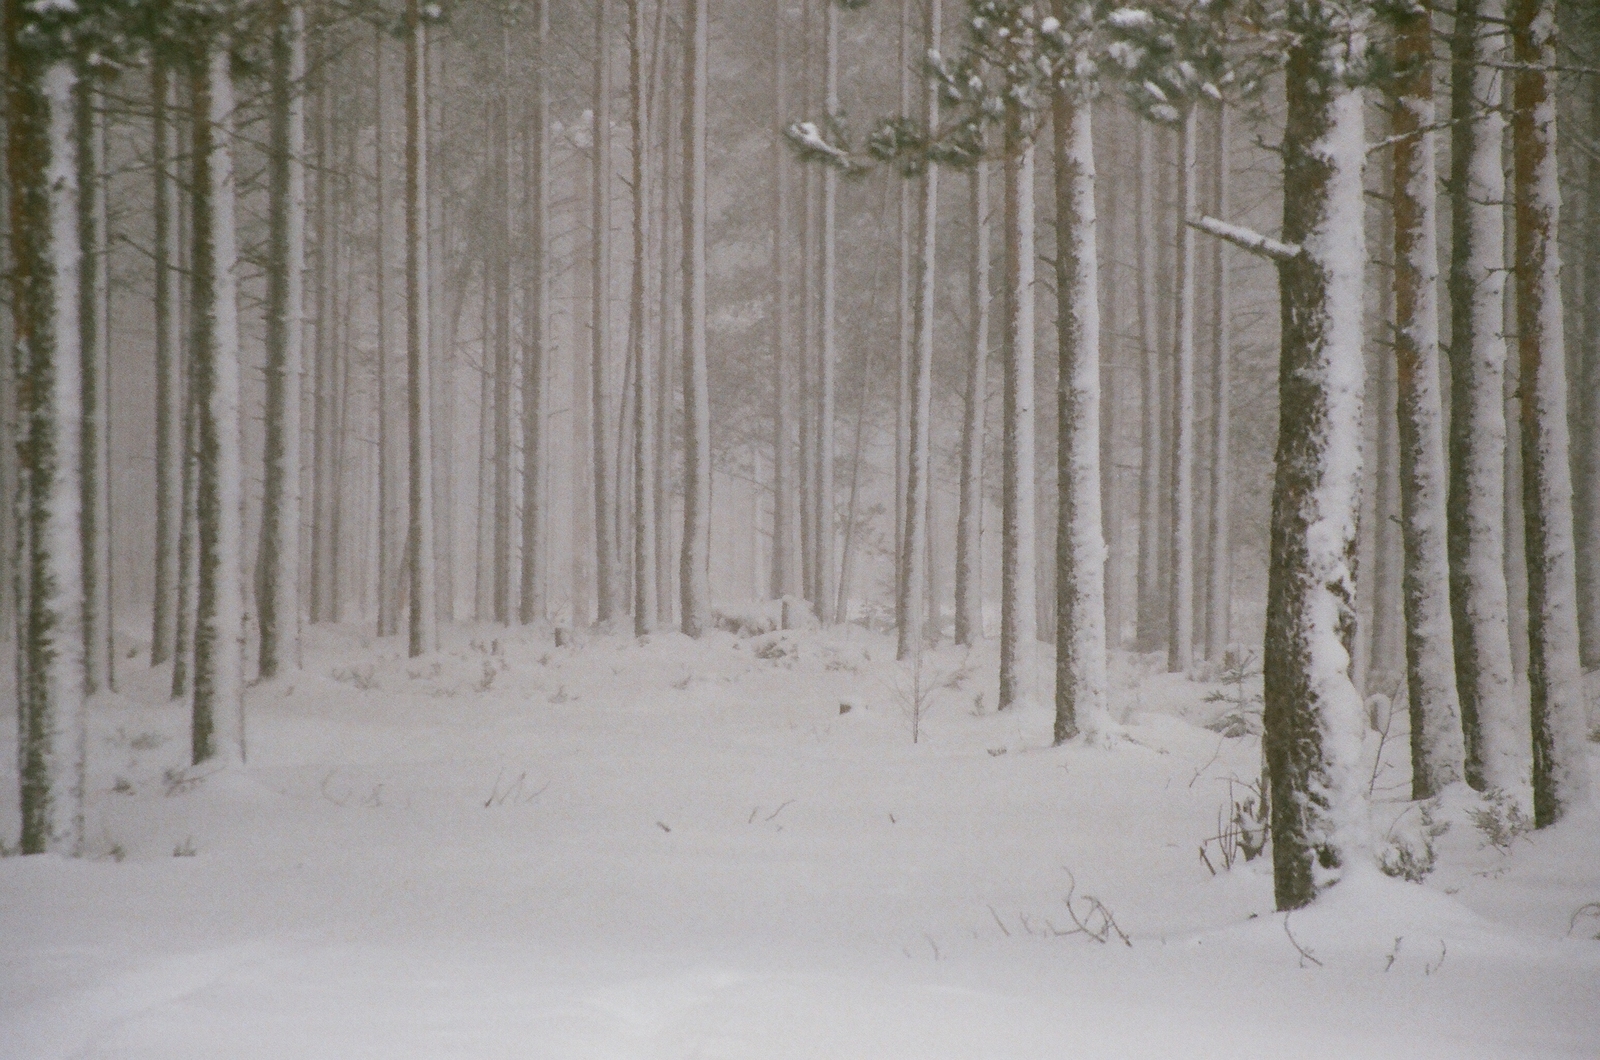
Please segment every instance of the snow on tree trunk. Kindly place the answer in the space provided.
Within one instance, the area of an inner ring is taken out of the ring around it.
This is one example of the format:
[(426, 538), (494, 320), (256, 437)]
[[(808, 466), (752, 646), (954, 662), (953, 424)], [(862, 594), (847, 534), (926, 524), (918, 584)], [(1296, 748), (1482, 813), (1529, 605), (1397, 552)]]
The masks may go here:
[(599, 622), (610, 621), (619, 609), (620, 596), (616, 566), (617, 546), (613, 538), (616, 520), (611, 508), (613, 472), (607, 385), (611, 352), (610, 317), (611, 192), (612, 156), (609, 122), (611, 107), (609, 0), (597, 0), (595, 7), (595, 43), (593, 92), (594, 132), (591, 159), (591, 347), (592, 449), (595, 519), (596, 568)]
[(235, 188), (231, 146), (234, 99), (226, 40), (209, 40), (193, 82), (195, 186), (192, 269), (196, 340), (193, 380), (199, 406), (199, 447), (197, 499), (199, 570), (196, 614), (192, 717), (192, 753), (195, 764), (214, 758), (227, 763), (243, 761), (245, 749), (243, 718), (241, 540), (242, 479), (240, 427), (240, 366), (234, 209)]
[(409, 598), (408, 653), (412, 658), (438, 649), (435, 592), (435, 552), (433, 511), (431, 394), (429, 337), (431, 321), (427, 220), (427, 104), (428, 86), (424, 61), (427, 29), (421, 18), (418, 0), (408, 0), (406, 12), (406, 181), (405, 198), (407, 250), (406, 257), (409, 471), (408, 580)]
[(1054, 742), (1059, 744), (1085, 731), (1091, 735), (1103, 727), (1107, 706), (1107, 686), (1104, 593), (1105, 544), (1102, 536), (1100, 442), (1100, 334), (1092, 104), (1058, 89), (1054, 98), (1056, 274), (1058, 345), (1058, 507), (1056, 553), (1056, 657)]
[(1283, 136), (1284, 240), (1304, 248), (1301, 254), (1279, 266), (1283, 350), (1279, 376), (1280, 420), (1274, 488), (1264, 662), (1265, 749), (1271, 786), (1271, 827), (1276, 905), (1283, 911), (1305, 905), (1340, 876), (1365, 845), (1365, 809), (1358, 780), (1366, 715), (1349, 673), (1351, 636), (1354, 628), (1354, 566), (1361, 472), (1361, 429), (1364, 371), (1361, 318), (1363, 269), (1366, 259), (1362, 173), (1365, 153), (1362, 92), (1346, 83), (1349, 58), (1364, 51), (1366, 15), (1324, 1), (1290, 6), (1289, 28), (1297, 37), (1287, 54), (1285, 131)]
[(1139, 506), (1139, 547), (1137, 577), (1137, 649), (1144, 652), (1155, 651), (1164, 618), (1161, 614), (1160, 533), (1161, 451), (1164, 426), (1161, 414), (1161, 364), (1156, 309), (1155, 254), (1153, 240), (1155, 186), (1153, 132), (1149, 122), (1140, 122), (1137, 142), (1138, 187), (1136, 221), (1137, 285), (1141, 366), (1141, 442)]
[(1178, 131), (1180, 150), (1178, 178), (1175, 302), (1174, 308), (1175, 372), (1173, 380), (1172, 495), (1172, 518), (1169, 543), (1172, 584), (1168, 599), (1168, 671), (1185, 673), (1191, 668), (1194, 636), (1194, 555), (1195, 357), (1196, 258), (1194, 234), (1186, 221), (1195, 213), (1197, 114), (1192, 104), (1184, 112)]
[[(548, 203), (548, 134), (549, 106), (544, 66), (549, 28), (549, 0), (538, 0), (532, 16), (532, 62), (529, 70), (530, 116), (526, 181), (528, 222), (524, 320), (525, 326), (523, 377), (523, 505), (519, 619), (524, 625), (546, 618), (547, 590), (543, 561), (549, 514), (546, 509), (546, 449), (545, 398), (548, 370), (546, 362), (548, 279), (546, 275)], [(435, 271), (443, 262), (432, 262)]]
[(710, 629), (709, 581), (711, 484), (709, 398), (706, 350), (706, 162), (709, 0), (688, 0), (684, 35), (686, 40), (683, 130), (684, 143), (682, 224), (684, 459), (684, 526), (680, 557), (681, 624), (683, 632), (697, 638)]
[[(1230, 639), (1232, 572), (1230, 521), (1232, 490), (1230, 447), (1231, 419), (1230, 362), (1232, 339), (1229, 254), (1225, 241), (1218, 239), (1213, 244), (1212, 321), (1212, 450), (1206, 578), (1206, 657), (1217, 664), (1225, 659)], [(1222, 219), (1231, 215), (1230, 163), (1231, 109), (1225, 104), (1218, 104), (1214, 126), (1215, 216)]]
[(1508, 438), (1503, 396), (1507, 341), (1502, 333), (1505, 286), (1503, 116), (1497, 106), (1501, 74), (1494, 67), (1505, 63), (1504, 0), (1465, 0), (1458, 4), (1452, 40), (1451, 192), (1451, 476), (1448, 511), (1455, 668), (1464, 737), (1465, 777), (1474, 788), (1514, 791), (1521, 787), (1519, 764), (1525, 737), (1517, 731), (1504, 557), (1505, 454)]
[(75, 74), (70, 64), (23, 52), (21, 4), (7, 3), (5, 11), (7, 174), (10, 189), (11, 305), (15, 329), (15, 371), (19, 382), (16, 444), (20, 485), (17, 640), (18, 746), (22, 853), (78, 853), (82, 843), (86, 731), (79, 461), (82, 419), (77, 165), (74, 126)]
[(78, 235), (81, 251), (79, 279), (79, 318), (82, 398), (80, 452), (84, 661), (86, 694), (92, 696), (111, 687), (112, 634), (110, 588), (108, 405), (109, 337), (108, 217), (105, 198), (106, 150), (105, 121), (98, 92), (89, 79), (80, 79), (76, 87), (76, 158), (78, 169)]
[(645, 101), (644, 0), (629, 0), (630, 36), (630, 88), (633, 136), (632, 165), (633, 233), (632, 296), (630, 302), (630, 350), (633, 363), (633, 464), (632, 487), (633, 513), (633, 606), (635, 635), (643, 636), (653, 631), (656, 615), (654, 563), (655, 559), (653, 493), (654, 468), (652, 379), (654, 368), (647, 336), (646, 299), (647, 266), (650, 250), (650, 195), (647, 115)]
[(1034, 143), (1024, 130), (1019, 115), (1007, 115), (1004, 149), (1004, 207), (1006, 236), (1003, 353), (1005, 381), (1003, 411), (1001, 587), (1001, 631), (998, 710), (1025, 704), (1032, 697), (1035, 624), (1034, 394)]
[(962, 646), (972, 646), (983, 638), (981, 563), (981, 524), (989, 329), (990, 288), (989, 163), (979, 159), (970, 175), (972, 259), (969, 274), (969, 314), (970, 328), (961, 449), (961, 471), (955, 567), (955, 641)]
[(171, 659), (174, 651), (178, 538), (182, 517), (183, 392), (182, 344), (179, 335), (177, 256), (179, 252), (180, 183), (176, 171), (177, 147), (173, 79), (168, 64), (157, 60), (152, 67), (152, 129), (154, 301), (156, 362), (155, 459), (155, 552), (153, 566), (153, 597), (150, 663), (157, 666)]
[(260, 586), (258, 591), (259, 671), (263, 680), (275, 676), (283, 666), (299, 664), (300, 471), (305, 197), (303, 152), (304, 134), (305, 12), (299, 3), (277, 0), (273, 12), (270, 151), (268, 155), (269, 217), (266, 334), (266, 387), (262, 517), (259, 553)]
[(1395, 48), (1399, 74), (1393, 102), (1392, 131), (1395, 332), (1402, 527), (1404, 550), (1403, 580), (1413, 799), (1428, 799), (1464, 776), (1464, 749), (1454, 667), (1446, 530), (1446, 467), (1443, 440), (1438, 330), (1435, 168), (1433, 146), (1432, 21), (1421, 9), (1400, 16)]
[[(922, 599), (928, 574), (927, 538), (930, 485), (930, 428), (937, 260), (936, 245), (938, 210), (938, 165), (928, 164), (918, 183), (918, 247), (913, 315), (915, 342), (909, 392), (910, 429), (903, 504), (903, 536), (899, 551), (897, 657), (901, 662), (921, 653), (923, 634)], [(928, 0), (926, 26), (929, 51), (937, 52), (940, 46), (940, 0)], [(939, 127), (938, 84), (932, 79), (927, 79), (923, 115), (928, 129)]]
[(1560, 263), (1556, 240), (1559, 216), (1554, 79), (1547, 71), (1556, 64), (1555, 17), (1550, 0), (1512, 0), (1507, 14), (1514, 61), (1511, 121), (1516, 222), (1516, 330), (1521, 372), (1521, 445), (1528, 593), (1529, 687), (1533, 742), (1533, 796), (1536, 825), (1546, 827), (1585, 802), (1588, 785), (1585, 709), (1578, 641), (1564, 339), (1560, 297)]

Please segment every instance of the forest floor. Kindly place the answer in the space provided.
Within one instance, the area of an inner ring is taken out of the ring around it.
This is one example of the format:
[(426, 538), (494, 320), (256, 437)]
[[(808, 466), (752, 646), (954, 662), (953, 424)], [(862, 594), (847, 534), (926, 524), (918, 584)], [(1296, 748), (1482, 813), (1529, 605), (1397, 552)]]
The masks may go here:
[[(163, 695), (169, 672), (124, 659), (120, 693), (93, 706), (86, 856), (0, 859), (0, 1058), (196, 1058), (699, 1058), (703, 1060), (1008, 1058), (1595, 1057), (1600, 1016), (1600, 816), (1590, 810), (1536, 836), (1463, 790), (1423, 813), (1403, 799), (1405, 737), (1391, 736), (1375, 774), (1374, 844), (1428, 874), (1421, 885), (1357, 870), (1310, 910), (1275, 914), (1267, 859), (1228, 858), (1216, 837), (1259, 769), (1259, 740), (1204, 728), (1228, 707), (1205, 698), (1219, 687), (1146, 671), (1137, 658), (1118, 659), (1113, 709), (1120, 730), (1100, 745), (1051, 748), (1048, 705), (993, 712), (994, 653), (940, 649), (922, 667), (930, 695), (913, 745), (909, 672), (893, 663), (891, 640), (862, 630), (709, 637), (582, 635), (581, 644), (555, 649), (547, 631), (452, 629), (446, 650), (417, 662), (351, 629), (310, 629), (304, 670), (248, 692), (249, 766), (234, 770), (187, 769), (187, 717)], [(14, 718), (0, 719), (0, 820), (15, 821)]]

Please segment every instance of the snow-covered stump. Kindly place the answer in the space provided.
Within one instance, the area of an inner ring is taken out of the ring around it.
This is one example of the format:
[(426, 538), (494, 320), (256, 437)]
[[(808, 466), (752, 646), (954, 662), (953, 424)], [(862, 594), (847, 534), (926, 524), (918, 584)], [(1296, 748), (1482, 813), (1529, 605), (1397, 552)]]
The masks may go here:
[(77, 159), (73, 134), (75, 75), (71, 64), (25, 53), (13, 37), (6, 42), (7, 163), (13, 216), (24, 221), (12, 228), (12, 311), (16, 329), (15, 371), (28, 385), (19, 388), (17, 416), (20, 487), (17, 638), (18, 748), (22, 853), (77, 853), (82, 843), (86, 731), (84, 669), (81, 514), (78, 469), (81, 424)]
[(1523, 786), (1520, 767), (1527, 739), (1517, 725), (1505, 560), (1506, 457), (1508, 437), (1503, 391), (1507, 352), (1503, 324), (1505, 296), (1505, 178), (1502, 151), (1504, 118), (1499, 108), (1484, 104), (1499, 100), (1505, 51), (1503, 0), (1459, 0), (1452, 37), (1451, 78), (1451, 200), (1452, 252), (1449, 282), (1451, 305), (1451, 480), (1447, 507), (1456, 677), (1464, 736), (1466, 780), (1473, 788), (1514, 791)]
[(1365, 806), (1357, 779), (1365, 727), (1363, 705), (1349, 674), (1349, 650), (1355, 622), (1354, 565), (1361, 476), (1361, 428), (1364, 376), (1362, 341), (1362, 280), (1366, 256), (1362, 176), (1365, 154), (1362, 92), (1352, 84), (1354, 64), (1364, 52), (1366, 14), (1326, 2), (1289, 5), (1296, 44), (1288, 51), (1286, 124), (1283, 140), (1285, 239), (1303, 248), (1279, 268), (1283, 329), (1280, 380), (1280, 422), (1274, 490), (1264, 660), (1264, 744), (1270, 777), (1275, 896), (1280, 910), (1304, 906), (1340, 877), (1342, 869), (1365, 845)]
[(1584, 699), (1579, 654), (1565, 356), (1557, 236), (1560, 204), (1556, 152), (1556, 99), (1550, 70), (1556, 64), (1555, 13), (1550, 0), (1511, 0), (1507, 18), (1513, 53), (1511, 122), (1514, 184), (1516, 333), (1520, 367), (1521, 444), (1528, 601), (1528, 673), (1532, 730), (1534, 812), (1537, 827), (1553, 824), (1587, 797), (1588, 778)]
[(1421, 9), (1398, 16), (1395, 60), (1400, 70), (1393, 110), (1394, 349), (1397, 367), (1397, 411), (1404, 559), (1403, 584), (1413, 799), (1427, 799), (1464, 776), (1464, 748), (1454, 667), (1446, 529), (1446, 468), (1443, 438), (1438, 332), (1436, 212), (1431, 17)]
[(215, 759), (228, 763), (243, 761), (242, 589), (240, 564), (242, 499), (239, 336), (237, 301), (237, 252), (234, 215), (235, 188), (231, 146), (234, 101), (227, 41), (219, 36), (207, 41), (203, 58), (193, 77), (194, 178), (192, 292), (196, 325), (193, 382), (199, 414), (197, 503), (198, 575), (193, 673), (192, 754), (194, 763)]
[(1100, 441), (1100, 326), (1092, 110), (1090, 101), (1058, 90), (1054, 102), (1054, 142), (1058, 356), (1058, 510), (1056, 552), (1056, 654), (1054, 742), (1059, 743), (1099, 728), (1107, 706), (1107, 686), (1104, 593), (1105, 545), (1102, 535)]

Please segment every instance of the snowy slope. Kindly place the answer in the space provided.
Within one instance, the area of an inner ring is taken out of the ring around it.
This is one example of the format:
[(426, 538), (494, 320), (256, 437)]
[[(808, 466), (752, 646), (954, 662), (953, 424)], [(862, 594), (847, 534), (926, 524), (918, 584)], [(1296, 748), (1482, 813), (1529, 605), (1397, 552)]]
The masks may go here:
[[(1457, 790), (1439, 808), (1438, 866), (1423, 886), (1356, 872), (1313, 910), (1277, 915), (1261, 859), (1213, 876), (1196, 854), (1229, 797), (1227, 779), (1254, 777), (1259, 744), (1199, 727), (1223, 708), (1201, 701), (1211, 686), (1136, 672), (1136, 660), (1120, 660), (1111, 706), (1126, 735), (1108, 746), (1049, 748), (1049, 708), (995, 715), (993, 646), (960, 684), (933, 696), (917, 746), (890, 640), (866, 632), (631, 638), (600, 636), (557, 650), (544, 632), (451, 631), (440, 655), (405, 661), (400, 643), (314, 629), (306, 669), (248, 694), (249, 766), (226, 773), (182, 771), (189, 745), (184, 711), (161, 695), (166, 673), (123, 664), (123, 694), (94, 709), (88, 859), (0, 859), (0, 1056), (22, 1058), (538, 1057), (545, 1058), (1594, 1057), (1600, 1029), (1600, 919), (1572, 915), (1600, 897), (1600, 826), (1592, 812), (1500, 852), (1464, 815), (1482, 804)], [(1079, 918), (1101, 926), (1085, 896), (1098, 896), (1132, 944), (1068, 933), (1070, 881)], [(965, 660), (949, 648), (929, 660), (924, 680), (950, 678)], [(15, 821), (15, 777), (0, 782), (0, 820)], [(1407, 809), (1382, 803), (1373, 812), (1379, 836)]]

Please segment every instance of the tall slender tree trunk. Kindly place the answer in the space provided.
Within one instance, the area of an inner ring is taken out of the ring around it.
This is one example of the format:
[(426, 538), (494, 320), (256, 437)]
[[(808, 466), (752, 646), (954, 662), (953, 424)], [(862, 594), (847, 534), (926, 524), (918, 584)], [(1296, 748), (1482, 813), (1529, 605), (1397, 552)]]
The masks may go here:
[[(446, 252), (447, 211), (445, 197), (431, 191), (424, 204), (428, 213), (430, 282), (433, 289), (430, 348), (434, 363), (431, 378), (433, 393), (433, 462), (436, 602), (439, 624), (455, 623), (455, 466), (457, 458), (455, 420), (457, 403), (455, 339), (466, 283), (446, 285), (450, 262)], [(439, 93), (432, 93), (430, 125), (439, 132), (428, 136), (429, 171), (439, 172), (440, 144), (446, 140), (445, 109)], [(424, 61), (430, 81), (437, 83), (443, 66), (441, 41), (427, 34)], [(449, 304), (448, 315), (440, 311)], [(535, 74), (535, 84), (543, 74)]]
[(1435, 168), (1433, 150), (1432, 22), (1425, 10), (1403, 16), (1396, 37), (1396, 58), (1401, 70), (1392, 112), (1393, 148), (1394, 277), (1396, 318), (1397, 411), (1400, 439), (1402, 525), (1405, 549), (1404, 598), (1414, 800), (1429, 798), (1463, 777), (1464, 751), (1455, 677), (1446, 534), (1446, 469), (1443, 439), (1438, 336)]
[(401, 562), (404, 545), (400, 517), (400, 470), (396, 444), (396, 404), (391, 383), (388, 307), (389, 258), (388, 253), (387, 137), (384, 87), (385, 27), (377, 26), (374, 32), (374, 93), (375, 253), (376, 381), (378, 434), (377, 455), (377, 635), (390, 636), (399, 633)]
[(194, 385), (199, 409), (199, 449), (197, 500), (199, 569), (195, 635), (192, 737), (193, 761), (243, 762), (245, 750), (243, 709), (241, 543), (240, 369), (234, 216), (235, 186), (231, 147), (234, 100), (227, 41), (215, 38), (205, 45), (204, 64), (193, 80), (195, 186), (193, 280), (195, 327)]
[[(818, 615), (825, 622), (831, 618), (829, 604), (836, 596), (834, 485), (834, 428), (836, 349), (836, 221), (838, 172), (832, 167), (824, 167), (821, 177), (820, 259), (817, 428), (815, 541)], [(831, 118), (841, 115), (838, 93), (839, 48), (838, 9), (834, 2), (824, 3), (824, 109)]]
[[(1582, 169), (1588, 195), (1581, 228), (1584, 250), (1573, 266), (1580, 270), (1583, 294), (1583, 335), (1577, 352), (1577, 377), (1572, 381), (1579, 395), (1572, 401), (1573, 427), (1578, 436), (1572, 440), (1577, 584), (1581, 660), (1586, 672), (1600, 668), (1600, 153), (1588, 150)], [(1583, 65), (1592, 69), (1600, 59), (1600, 11), (1593, 5), (1574, 4), (1574, 14), (1583, 14), (1571, 50), (1581, 53)], [(1582, 100), (1584, 128), (1591, 143), (1600, 131), (1600, 85), (1590, 73)]]
[(1505, 569), (1505, 455), (1508, 439), (1503, 393), (1507, 349), (1502, 329), (1505, 297), (1504, 174), (1501, 151), (1505, 124), (1497, 99), (1505, 56), (1504, 0), (1462, 0), (1457, 5), (1451, 41), (1451, 233), (1451, 475), (1448, 510), (1455, 668), (1463, 727), (1466, 780), (1477, 789), (1517, 790), (1521, 739), (1512, 722), (1516, 716)]
[(711, 489), (709, 394), (706, 353), (706, 111), (708, 80), (709, 0), (687, 0), (683, 133), (683, 276), (684, 525), (680, 561), (681, 624), (683, 632), (697, 638), (710, 629), (709, 581)]
[[(791, 280), (789, 268), (790, 247), (793, 237), (790, 213), (790, 158), (784, 137), (773, 134), (774, 172), (771, 338), (774, 361), (773, 477), (774, 489), (771, 596), (778, 599), (793, 592), (795, 580), (793, 489), (794, 435), (791, 400)], [(782, 6), (775, 8), (773, 72), (776, 98), (775, 129), (780, 129), (791, 119), (787, 77), (786, 12)]]
[(316, 158), (315, 242), (312, 260), (315, 306), (315, 366), (313, 420), (310, 610), (312, 622), (334, 621), (336, 614), (336, 539), (333, 533), (333, 514), (338, 497), (333, 493), (338, 352), (336, 331), (338, 260), (334, 244), (337, 206), (334, 193), (333, 86), (336, 80), (326, 48), (318, 48), (319, 90), (316, 99)]
[[(1221, 664), (1227, 653), (1231, 631), (1232, 566), (1230, 524), (1232, 489), (1230, 447), (1231, 422), (1230, 359), (1232, 340), (1229, 253), (1226, 242), (1215, 239), (1212, 250), (1212, 451), (1207, 563), (1206, 653), (1209, 660)], [(1232, 214), (1230, 161), (1231, 111), (1225, 103), (1218, 103), (1214, 127), (1213, 162), (1215, 169), (1214, 217), (1227, 218)]]
[(1507, 14), (1513, 56), (1511, 124), (1516, 222), (1516, 331), (1520, 365), (1521, 440), (1525, 546), (1527, 559), (1530, 710), (1533, 734), (1533, 795), (1536, 826), (1550, 825), (1581, 804), (1588, 791), (1585, 708), (1579, 652), (1567, 408), (1567, 384), (1556, 236), (1559, 220), (1554, 79), (1548, 71), (1556, 65), (1554, 4), (1547, 0), (1512, 0)]
[(546, 485), (546, 452), (545, 397), (547, 381), (547, 299), (550, 284), (546, 274), (548, 202), (548, 97), (544, 66), (549, 28), (549, 0), (539, 0), (533, 13), (533, 53), (529, 88), (531, 96), (530, 127), (528, 131), (527, 214), (527, 271), (525, 279), (523, 390), (523, 492), (522, 557), (519, 618), (524, 625), (547, 618), (547, 587), (543, 559), (547, 536)]
[(78, 233), (80, 246), (79, 311), (82, 400), (80, 459), (84, 660), (86, 694), (91, 696), (111, 689), (113, 651), (110, 588), (111, 564), (109, 525), (109, 330), (108, 217), (106, 198), (106, 133), (100, 93), (87, 77), (78, 81), (76, 92), (76, 119), (78, 183)]
[(27, 53), (21, 40), (28, 14), (23, 0), (6, 0), (3, 8), (11, 282), (10, 305), (15, 327), (15, 375), (28, 384), (19, 388), (16, 444), (20, 477), (17, 643), (18, 766), (22, 853), (78, 853), (82, 843), (87, 732), (84, 693), (82, 550), (78, 473), (82, 410), (79, 289), (80, 249), (71, 235), (78, 210), (76, 145), (73, 137), (75, 73), (70, 64)]
[(284, 665), (299, 665), (300, 482), (304, 238), (305, 234), (304, 137), (305, 13), (301, 5), (291, 0), (275, 0), (272, 51), (271, 118), (269, 169), (269, 240), (264, 474), (259, 569), (258, 611), (260, 640), (258, 669), (263, 680), (273, 678)]
[(645, 24), (644, 0), (629, 0), (630, 34), (630, 99), (633, 133), (632, 168), (633, 228), (633, 258), (630, 307), (630, 351), (633, 364), (633, 588), (634, 633), (643, 637), (654, 629), (656, 618), (654, 481), (653, 382), (654, 369), (646, 309), (651, 205), (648, 114), (646, 109)]
[(1160, 554), (1161, 452), (1165, 426), (1161, 412), (1161, 363), (1156, 306), (1156, 255), (1154, 243), (1155, 183), (1155, 150), (1153, 129), (1148, 122), (1140, 122), (1137, 141), (1138, 197), (1136, 216), (1137, 288), (1141, 355), (1141, 444), (1139, 510), (1139, 544), (1137, 590), (1137, 649), (1143, 653), (1157, 649), (1164, 618), (1161, 614)]
[(199, 411), (194, 379), (195, 345), (192, 319), (189, 330), (191, 336), (187, 359), (188, 375), (181, 426), (183, 445), (179, 455), (181, 462), (181, 497), (174, 625), (175, 644), (170, 692), (173, 699), (187, 698), (191, 693), (198, 568), (197, 519), (196, 509), (199, 437)]
[(151, 665), (159, 665), (171, 659), (174, 649), (178, 537), (182, 517), (183, 387), (182, 346), (177, 306), (179, 282), (176, 264), (179, 252), (180, 183), (176, 171), (177, 155), (175, 81), (167, 64), (158, 60), (152, 65), (152, 169), (154, 180), (153, 216), (155, 292), (154, 307), (156, 362), (155, 542), (151, 646)]
[(1344, 865), (1365, 846), (1364, 811), (1358, 777), (1365, 724), (1363, 705), (1348, 672), (1354, 625), (1354, 571), (1361, 474), (1360, 450), (1364, 370), (1361, 342), (1362, 287), (1365, 258), (1363, 169), (1365, 152), (1362, 92), (1342, 81), (1343, 55), (1364, 50), (1367, 13), (1314, 4), (1291, 7), (1288, 28), (1297, 38), (1287, 55), (1283, 235), (1302, 252), (1279, 266), (1283, 352), (1279, 375), (1280, 420), (1274, 489), (1264, 663), (1264, 746), (1269, 777), (1275, 896), (1279, 910), (1302, 907), (1338, 878)]
[(1091, 100), (1072, 97), (1058, 87), (1054, 101), (1054, 178), (1055, 182), (1057, 327), (1058, 331), (1057, 436), (1058, 501), (1056, 553), (1056, 657), (1054, 742), (1058, 744), (1102, 724), (1108, 707), (1104, 591), (1105, 544), (1102, 537), (1100, 440), (1100, 353), (1095, 165)]
[(406, 11), (406, 263), (409, 461), (407, 575), (409, 595), (408, 653), (412, 658), (438, 649), (432, 471), (432, 402), (430, 372), (431, 291), (427, 223), (428, 180), (427, 159), (427, 110), (428, 88), (425, 54), (427, 31), (417, 0), (408, 0)]
[[(931, 496), (930, 427), (936, 285), (939, 166), (930, 163), (918, 182), (918, 248), (913, 316), (915, 343), (909, 391), (910, 422), (903, 502), (903, 533), (899, 550), (897, 659), (903, 660), (920, 655), (923, 644), (923, 614), (921, 605), (928, 573), (927, 518)], [(940, 47), (940, 0), (928, 0), (926, 30), (928, 50), (937, 52)], [(923, 116), (929, 129), (939, 127), (938, 83), (927, 78)]]
[(1193, 231), (1186, 223), (1195, 211), (1198, 118), (1194, 104), (1185, 109), (1178, 132), (1180, 146), (1178, 177), (1175, 299), (1173, 328), (1174, 344), (1172, 467), (1172, 515), (1169, 544), (1172, 583), (1168, 599), (1168, 671), (1187, 672), (1192, 664), (1194, 633), (1194, 554), (1195, 374), (1196, 253)]
[(619, 609), (619, 581), (616, 567), (617, 549), (613, 537), (615, 518), (612, 508), (611, 426), (608, 411), (608, 364), (611, 354), (610, 323), (611, 190), (612, 156), (609, 124), (611, 105), (609, 0), (596, 0), (593, 97), (595, 121), (592, 160), (591, 344), (593, 460), (598, 618), (602, 623), (611, 620)]
[(969, 178), (972, 242), (972, 257), (969, 272), (969, 313), (970, 329), (961, 449), (961, 472), (955, 564), (955, 642), (970, 647), (983, 638), (981, 547), (990, 301), (989, 163), (981, 159), (975, 164)]
[(513, 495), (514, 461), (512, 442), (514, 416), (513, 403), (517, 382), (513, 376), (512, 349), (512, 250), (515, 210), (512, 191), (512, 144), (510, 26), (503, 22), (501, 28), (501, 67), (504, 79), (499, 95), (494, 136), (498, 146), (495, 178), (497, 182), (493, 323), (494, 349), (493, 489), (495, 498), (492, 543), (492, 597), (493, 621), (508, 625), (512, 619), (512, 545), (515, 499)]
[(1006, 238), (1003, 354), (1005, 373), (1002, 461), (1001, 628), (998, 709), (1004, 710), (1024, 703), (1032, 697), (1035, 628), (1034, 395), (1034, 144), (1023, 128), (1020, 115), (1007, 115), (1004, 150), (1004, 190)]
[[(662, 135), (659, 258), (660, 312), (658, 316), (658, 349), (655, 393), (657, 401), (654, 482), (656, 526), (656, 558), (658, 625), (669, 628), (674, 624), (673, 541), (673, 505), (671, 487), (675, 432), (672, 375), (677, 300), (674, 284), (680, 279), (674, 266), (676, 245), (671, 213), (674, 191), (674, 164), (681, 159), (677, 137), (682, 128), (675, 119), (678, 94), (666, 87), (675, 83), (677, 49), (663, 46), (661, 103), (659, 108)], [(664, 36), (672, 31), (672, 23), (664, 21), (660, 30)]]
[[(906, 511), (913, 397), (912, 390), (917, 336), (914, 307), (916, 258), (914, 252), (917, 185), (910, 181), (900, 181), (898, 185), (898, 258), (897, 315), (898, 349), (895, 418), (894, 585), (897, 629), (905, 625), (909, 617), (904, 612), (905, 591), (902, 583), (906, 570)], [(899, 0), (898, 68), (899, 74), (899, 113), (909, 115), (913, 107), (912, 74), (915, 64), (914, 53), (913, 0)]]

